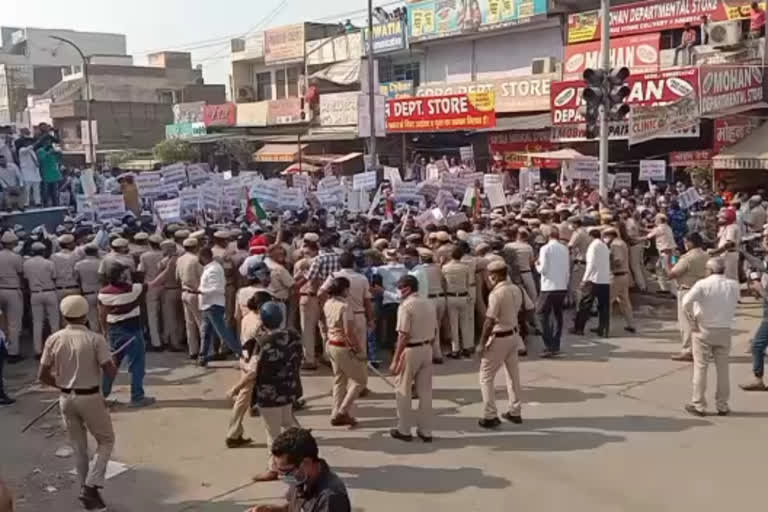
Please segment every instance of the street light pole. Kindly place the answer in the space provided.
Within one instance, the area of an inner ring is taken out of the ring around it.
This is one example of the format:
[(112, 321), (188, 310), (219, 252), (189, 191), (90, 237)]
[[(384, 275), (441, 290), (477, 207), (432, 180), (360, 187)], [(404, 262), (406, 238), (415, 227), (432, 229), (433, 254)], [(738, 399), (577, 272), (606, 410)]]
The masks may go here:
[(87, 127), (89, 142), (89, 154), (92, 168), (96, 170), (96, 159), (92, 125), (91, 102), (91, 95), (89, 71), (89, 59), (75, 43), (68, 39), (56, 36), (48, 36), (51, 38), (67, 44), (74, 48), (81, 57), (83, 65), (83, 71), (85, 86), (86, 115), (87, 121)]
[[(609, 110), (608, 103), (604, 101), (602, 112), (600, 119), (599, 132), (599, 194), (602, 199), (606, 201), (608, 195), (607, 182), (609, 155), (608, 124)], [(601, 66), (607, 77), (610, 69), (610, 0), (601, 0)]]
[(370, 121), (369, 156), (372, 170), (377, 168), (376, 131), (375, 108), (375, 60), (374, 47), (373, 24), (373, 0), (368, 0), (368, 77), (369, 113)]

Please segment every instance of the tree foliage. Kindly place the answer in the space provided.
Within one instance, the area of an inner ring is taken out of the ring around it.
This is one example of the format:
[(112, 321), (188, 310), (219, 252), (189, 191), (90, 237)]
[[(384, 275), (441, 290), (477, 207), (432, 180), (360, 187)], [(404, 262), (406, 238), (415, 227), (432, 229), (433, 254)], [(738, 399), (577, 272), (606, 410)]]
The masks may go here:
[(154, 158), (164, 164), (170, 164), (178, 162), (191, 162), (197, 160), (199, 156), (199, 152), (197, 148), (188, 142), (180, 139), (167, 139), (157, 144), (153, 149)]

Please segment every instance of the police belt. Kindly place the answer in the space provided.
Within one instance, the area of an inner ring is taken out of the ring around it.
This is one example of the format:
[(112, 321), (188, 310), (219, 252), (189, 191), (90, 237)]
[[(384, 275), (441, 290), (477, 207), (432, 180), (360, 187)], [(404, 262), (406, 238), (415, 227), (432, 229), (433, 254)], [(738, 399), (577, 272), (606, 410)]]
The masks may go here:
[(449, 297), (466, 297), (470, 294), (468, 292), (464, 292), (462, 293), (446, 293), (446, 296)]
[(61, 393), (66, 394), (72, 394), (80, 396), (83, 395), (93, 395), (99, 393), (100, 389), (97, 385), (96, 387), (82, 389), (60, 388)]
[(614, 277), (623, 276), (628, 274), (628, 272), (615, 272), (613, 273)]
[(429, 293), (428, 298), (440, 298), (445, 297), (445, 294), (443, 293), (439, 293), (435, 294), (430, 294)]
[(52, 289), (33, 290), (29, 291), (32, 293), (41, 293), (50, 292), (54, 292), (57, 290), (54, 288), (50, 288)]
[(182, 288), (182, 291), (186, 293), (195, 294), (200, 294), (200, 292), (198, 291), (193, 290), (186, 288)]
[(57, 290), (72, 290), (76, 289), (79, 290), (79, 288), (77, 285), (73, 285), (71, 286), (65, 286), (57, 287)]
[(497, 338), (503, 338), (511, 336), (516, 335), (519, 333), (519, 327), (512, 328), (514, 329), (504, 331), (496, 332), (492, 333), (493, 336)]
[(20, 291), (20, 286), (18, 287), (0, 287), (0, 290), (7, 290)]
[(404, 348), (413, 348), (422, 346), (426, 345), (430, 345), (432, 344), (432, 340), (428, 340), (421, 342), (407, 343)]
[(574, 260), (574, 264), (586, 265), (586, 261), (584, 260)]
[(98, 294), (98, 290), (94, 290), (96, 291), (92, 291), (86, 292), (87, 291), (82, 291), (82, 295), (86, 296), (89, 295), (94, 295)]

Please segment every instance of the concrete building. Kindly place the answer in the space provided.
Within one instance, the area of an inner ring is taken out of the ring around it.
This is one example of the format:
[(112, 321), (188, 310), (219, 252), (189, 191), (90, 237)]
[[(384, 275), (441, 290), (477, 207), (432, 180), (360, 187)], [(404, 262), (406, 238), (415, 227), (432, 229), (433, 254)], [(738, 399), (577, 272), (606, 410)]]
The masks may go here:
[[(107, 58), (107, 64), (102, 64), (98, 57), (89, 67), (92, 118), (98, 123), (98, 150), (150, 148), (165, 137), (165, 126), (174, 122), (172, 106), (176, 103), (201, 101), (213, 104), (226, 102), (226, 90), (224, 85), (207, 85), (203, 83), (201, 68), (192, 68), (190, 53), (180, 52), (160, 52), (149, 56), (150, 66), (114, 65), (114, 57)], [(82, 152), (84, 148), (82, 127), (86, 119), (85, 82), (80, 66), (76, 66), (66, 72), (62, 80), (43, 94), (34, 98), (29, 110), (30, 120), (34, 115), (40, 117), (39, 110), (47, 107), (49, 116), (54, 126), (59, 129), (63, 150), (73, 152)]]
[(73, 48), (54, 39), (50, 36), (63, 37), (77, 44), (86, 55), (106, 55), (126, 58), (126, 36), (119, 34), (84, 32), (70, 30), (12, 27), (0, 27), (0, 124), (22, 123), (21, 114), (27, 105), (27, 96), (31, 94), (41, 94), (62, 79), (62, 68), (81, 64), (81, 58)]

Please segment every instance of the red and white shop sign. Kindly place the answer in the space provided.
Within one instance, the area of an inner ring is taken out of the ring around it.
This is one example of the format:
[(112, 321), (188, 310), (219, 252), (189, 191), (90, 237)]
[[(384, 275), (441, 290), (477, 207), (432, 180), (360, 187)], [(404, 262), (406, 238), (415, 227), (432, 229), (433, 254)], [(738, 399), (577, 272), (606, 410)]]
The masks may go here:
[(518, 131), (501, 132), (489, 134), (489, 149), (492, 155), (502, 155), (507, 169), (518, 169), (531, 166), (542, 168), (560, 168), (560, 161), (556, 160), (535, 158), (530, 161), (526, 153), (542, 152), (555, 149), (556, 145), (550, 141), (550, 130)]
[(762, 120), (756, 117), (742, 116), (730, 116), (716, 119), (714, 120), (714, 137), (713, 150), (714, 154), (719, 154), (723, 149), (736, 143), (743, 139), (759, 126)]
[[(660, 63), (660, 34), (656, 33), (611, 39), (610, 62), (612, 67), (628, 67), (632, 73), (645, 73), (658, 71)], [(566, 46), (563, 70), (563, 80), (570, 80), (581, 79), (585, 69), (597, 69), (601, 67), (601, 44), (599, 40), (585, 43)]]
[(719, 65), (717, 66), (701, 66), (700, 71), (700, 93), (701, 97), (700, 106), (700, 114), (714, 113), (745, 106), (750, 109), (755, 103), (763, 102), (763, 69), (758, 66), (734, 66)]
[(672, 167), (682, 167), (705, 166), (710, 165), (713, 154), (712, 150), (695, 150), (691, 151), (671, 152), (669, 156), (669, 165)]

